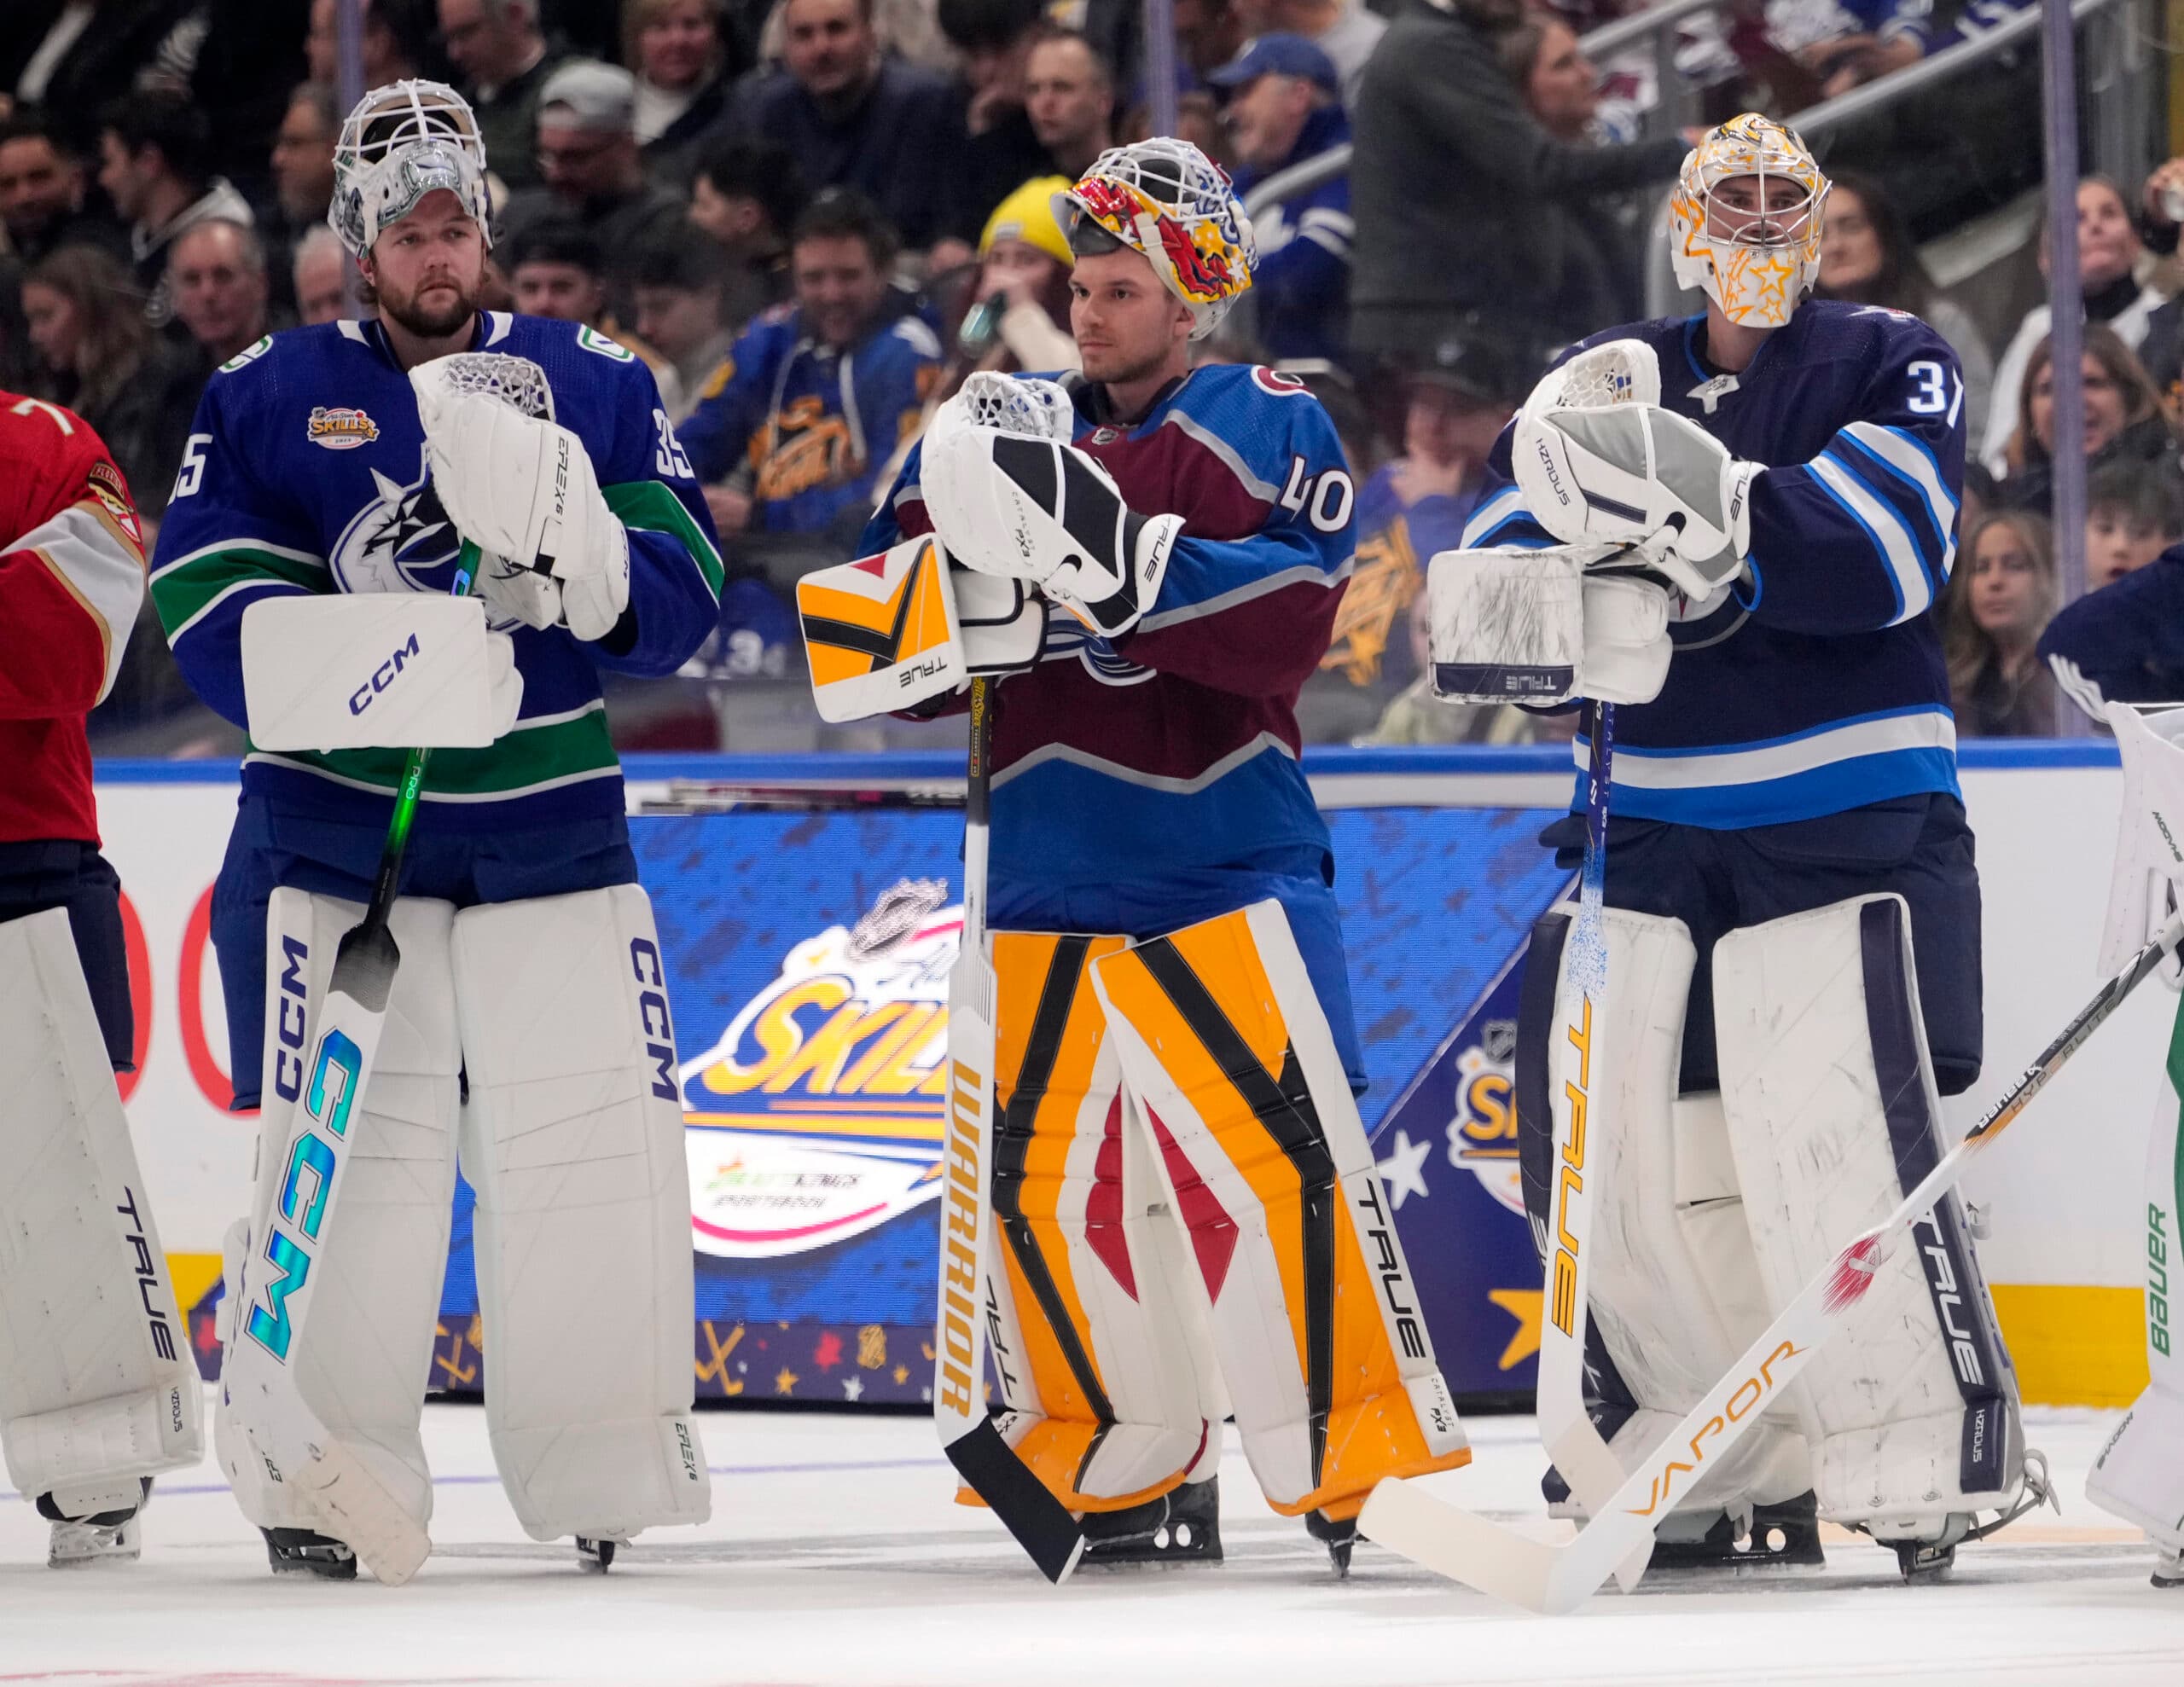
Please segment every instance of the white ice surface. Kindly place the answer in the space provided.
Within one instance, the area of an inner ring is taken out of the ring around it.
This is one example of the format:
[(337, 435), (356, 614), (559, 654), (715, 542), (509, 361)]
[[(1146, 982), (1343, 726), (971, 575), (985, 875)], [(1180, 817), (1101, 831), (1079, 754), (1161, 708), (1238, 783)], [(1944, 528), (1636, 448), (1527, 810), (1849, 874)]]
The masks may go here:
[[(1833, 1537), (1824, 1572), (1647, 1580), (1635, 1597), (1606, 1592), (1573, 1617), (1546, 1620), (1502, 1608), (1367, 1545), (1350, 1581), (1338, 1584), (1300, 1525), (1265, 1511), (1233, 1440), (1223, 1470), (1225, 1565), (1086, 1573), (1058, 1591), (1043, 1584), (987, 1516), (949, 1504), (951, 1484), (926, 1419), (735, 1412), (700, 1417), (714, 1478), (714, 1520), (703, 1529), (659, 1532), (629, 1547), (606, 1578), (580, 1573), (568, 1548), (524, 1538), (494, 1481), (482, 1410), (434, 1404), (425, 1423), (439, 1483), (433, 1558), (407, 1588), (276, 1580), (213, 1465), (162, 1481), (141, 1563), (55, 1572), (44, 1568), (46, 1526), (19, 1497), (0, 1490), (0, 1683), (214, 1684), (655, 1683), (881, 1687), (1420, 1687), (1520, 1683), (1772, 1683), (2184, 1684), (2184, 1591), (2152, 1589), (2150, 1549), (2082, 1499), (2083, 1475), (2111, 1420), (2100, 1413), (2033, 1413), (2030, 1439), (2052, 1457), (2067, 1514), (2039, 1513), (1990, 1542), (1964, 1548), (1949, 1584), (1907, 1589), (1879, 1548)], [(1435, 1480), (1465, 1504), (1536, 1518), (1542, 1454), (1529, 1418), (1477, 1417), (1473, 1467)]]

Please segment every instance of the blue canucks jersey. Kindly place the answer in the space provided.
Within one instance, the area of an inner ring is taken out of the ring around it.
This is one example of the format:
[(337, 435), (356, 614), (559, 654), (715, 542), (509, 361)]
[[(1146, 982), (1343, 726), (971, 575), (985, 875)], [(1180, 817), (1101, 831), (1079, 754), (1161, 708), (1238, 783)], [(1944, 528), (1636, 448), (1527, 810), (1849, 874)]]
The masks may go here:
[[(1932, 606), (1953, 565), (1965, 451), (1963, 380), (1949, 344), (1917, 318), (1879, 308), (1808, 300), (1735, 377), (1714, 370), (1704, 358), (1705, 319), (1665, 320), (1607, 331), (1571, 350), (1628, 336), (1652, 345), (1660, 362), (1664, 406), (1698, 422), (1738, 457), (1767, 466), (1751, 484), (1750, 579), (1705, 602), (1672, 605), (1674, 658), (1657, 699), (1618, 708), (1612, 809), (1627, 816), (1730, 830), (1804, 820), (1920, 792), (1957, 793), (1955, 719)], [(1466, 545), (1543, 547), (1555, 542), (1527, 511), (1509, 477), (1510, 430), (1505, 430), (1490, 460), (1497, 480), (1466, 529)], [(1578, 742), (1579, 803), (1588, 747)]]
[[(432, 488), (413, 391), (377, 324), (345, 321), (265, 338), (221, 368), (201, 397), (156, 550), (150, 590), (177, 661), (199, 696), (247, 729), (240, 649), (241, 617), (251, 604), (280, 594), (396, 591), (448, 592), (462, 544)], [(607, 638), (587, 645), (565, 629), (494, 623), (510, 634), (525, 689), (516, 727), (490, 748), (435, 751), (417, 818), (419, 831), (497, 832), (623, 815), (622, 780), (605, 716), (599, 669), (652, 677), (674, 673), (714, 629), (723, 570), (709, 515), (646, 367), (610, 339), (565, 322), (493, 313), (479, 317), (473, 348), (526, 357), (545, 370), (558, 422), (577, 433), (593, 462), (604, 500), (630, 532), (629, 611)], [(244, 757), (243, 787), (331, 817), (383, 820), (406, 755), (401, 749), (273, 754), (251, 747)]]

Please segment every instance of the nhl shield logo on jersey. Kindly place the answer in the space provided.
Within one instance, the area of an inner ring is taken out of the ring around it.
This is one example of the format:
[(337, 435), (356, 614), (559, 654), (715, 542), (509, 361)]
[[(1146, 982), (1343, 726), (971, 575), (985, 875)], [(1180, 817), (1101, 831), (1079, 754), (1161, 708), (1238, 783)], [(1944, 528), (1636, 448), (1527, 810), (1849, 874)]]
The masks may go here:
[(313, 408), (306, 425), (306, 437), (311, 443), (329, 449), (348, 450), (376, 440), (380, 428), (364, 411), (351, 407), (320, 407)]

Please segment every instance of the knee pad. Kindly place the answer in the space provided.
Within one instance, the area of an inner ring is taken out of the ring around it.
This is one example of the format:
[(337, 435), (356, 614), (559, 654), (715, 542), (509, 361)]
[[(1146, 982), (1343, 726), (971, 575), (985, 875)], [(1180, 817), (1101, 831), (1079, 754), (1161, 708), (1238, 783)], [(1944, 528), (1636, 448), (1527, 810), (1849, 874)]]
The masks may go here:
[(101, 1029), (64, 909), (0, 922), (0, 1161), (9, 1170), (0, 1180), (0, 1438), (11, 1481), (29, 1498), (52, 1493), (60, 1510), (71, 1518), (136, 1505), (142, 1476), (194, 1464), (201, 1452), (201, 1390)]
[[(1905, 904), (1894, 895), (1856, 898), (1730, 933), (1716, 947), (1714, 965), (1717, 1037), (1728, 1132), (1759, 1272), (1770, 1307), (1786, 1306), (1851, 1236), (1881, 1220), (1939, 1160), (1938, 1101), (1923, 1032)], [(1894, 1539), (1939, 1539), (1954, 1516), (2009, 1505), (2023, 1487), (2023, 1442), (2014, 1378), (1956, 1196), (1949, 1193), (1882, 1262), (1847, 1328), (1816, 1357), (1798, 1383), (1821, 1516)]]
[(291, 1175), (291, 1162), (309, 1128), (305, 1068), (340, 940), (363, 913), (357, 904), (282, 887), (269, 899), (263, 1092), (251, 1216), (229, 1234), (221, 1330), (227, 1353), (215, 1432), (220, 1458), (247, 1517), (262, 1528), (325, 1528), (266, 1452), (296, 1423), (332, 1437), (358, 1458), (420, 1528), (431, 1518), (433, 1490), (418, 1429), (447, 1254), (455, 1176), (460, 1054), (450, 960), (450, 903), (407, 897), (397, 901), (389, 924), (402, 955), (363, 1103), (349, 1121), (340, 1193), (306, 1266), (313, 1288), (306, 1319), (290, 1319), (294, 1262), (274, 1262), (275, 1220), (310, 1182)]
[[(1603, 911), (1606, 983), (1589, 1017), (1567, 943), (1577, 909), (1564, 902), (1544, 917), (1532, 941), (1520, 1027), (1516, 1083), (1529, 1197), (1548, 1279), (1544, 1316), (1571, 1333), (1577, 1280), (1583, 1275), (1590, 1322), (1629, 1401), (1604, 1400), (1609, 1445), (1626, 1470), (1649, 1452), (1716, 1383), (1769, 1317), (1751, 1287), (1754, 1270), (1718, 1097), (1710, 1093), (1677, 1097), (1677, 1072), (1695, 950), (1682, 921), (1609, 907)], [(1789, 1499), (1810, 1487), (1806, 1447), (1793, 1424), (1766, 1420), (1677, 1500), (1676, 1510), (1706, 1512)], [(1593, 1204), (1581, 1273), (1578, 1238), (1566, 1220), (1567, 1203), (1589, 1191)]]
[(1106, 1015), (1089, 979), (1091, 963), (1124, 947), (1124, 938), (995, 932), (996, 1116), (991, 1171), (997, 1294), (989, 1318), (993, 1360), (1011, 1416), (1002, 1432), (1020, 1457), (1071, 1510), (1102, 1512), (1145, 1502), (1175, 1487), (1219, 1439), (1220, 1411), (1204, 1396), (1210, 1359), (1194, 1336), (1187, 1296), (1166, 1248), (1172, 1228), (1153, 1129), (1124, 1093)]
[(470, 1094), (462, 1128), (463, 1167), (478, 1195), (473, 1241), (483, 1321), (488, 1427), (504, 1487), (523, 1527), (536, 1539), (572, 1535), (625, 1540), (647, 1526), (703, 1522), (711, 1511), (709, 1479), (693, 1423), (694, 1302), (688, 1174), (667, 983), (648, 900), (635, 884), (464, 909), (453, 919), (453, 976)]
[(1091, 968), (1128, 1084), (1159, 1136), (1173, 1200), (1193, 1244), (1195, 1291), (1207, 1296), (1211, 1336), (1247, 1455), (1271, 1506), (1281, 1513), (1352, 1516), (1379, 1480), (1452, 1468), (1469, 1461), (1469, 1448), (1434, 1358), (1425, 1321), (1334, 1041), (1279, 902), (1266, 901), (1101, 958)]

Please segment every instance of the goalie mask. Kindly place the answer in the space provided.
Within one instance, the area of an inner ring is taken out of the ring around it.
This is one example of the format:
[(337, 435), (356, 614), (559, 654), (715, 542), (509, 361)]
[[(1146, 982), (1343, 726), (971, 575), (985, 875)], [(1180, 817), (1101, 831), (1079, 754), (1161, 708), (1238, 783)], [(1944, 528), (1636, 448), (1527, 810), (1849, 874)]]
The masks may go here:
[(1147, 258), (1166, 288), (1190, 309), (1194, 320), (1191, 339), (1200, 339), (1214, 332), (1237, 297), (1251, 287), (1256, 256), (1250, 223), (1226, 174), (1192, 143), (1169, 137), (1157, 137), (1102, 153), (1072, 188), (1054, 196), (1053, 209), (1074, 251), (1107, 250), (1106, 241), (1129, 246)]
[(462, 96), (444, 84), (426, 80), (403, 80), (371, 90), (357, 103), (343, 125), (333, 154), (336, 183), (327, 220), (353, 258), (367, 257), (380, 231), (410, 213), (427, 194), (439, 188), (455, 192), (491, 244), (491, 200), (485, 181), (485, 151), (474, 115)]
[[(1772, 329), (1785, 325), (1810, 289), (1818, 272), (1825, 202), (1832, 186), (1796, 133), (1765, 117), (1745, 113), (1708, 132), (1686, 159), (1670, 201), (1671, 257), (1679, 285), (1703, 289), (1733, 323)], [(1721, 194), (1725, 183), (1743, 180), (1757, 191), (1741, 204)]]

